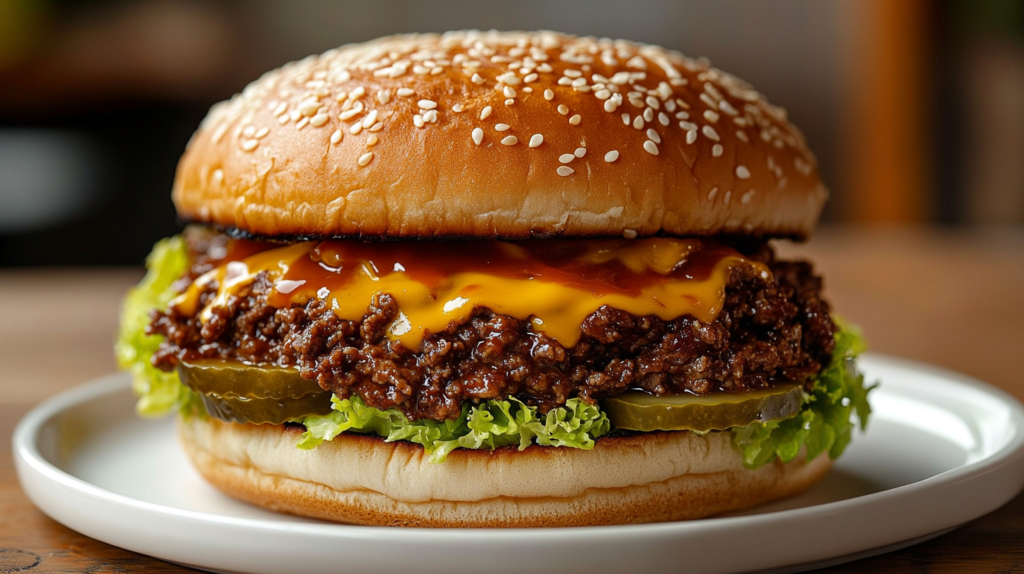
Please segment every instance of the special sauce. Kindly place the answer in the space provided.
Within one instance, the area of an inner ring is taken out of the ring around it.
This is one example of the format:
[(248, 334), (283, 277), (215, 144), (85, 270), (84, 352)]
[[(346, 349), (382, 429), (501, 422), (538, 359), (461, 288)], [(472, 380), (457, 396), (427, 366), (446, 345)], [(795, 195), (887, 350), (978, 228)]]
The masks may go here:
[[(444, 330), (451, 323), (465, 321), (477, 306), (531, 322), (532, 328), (558, 340), (564, 347), (572, 347), (580, 339), (582, 321), (604, 304), (638, 316), (655, 315), (668, 321), (689, 314), (704, 322), (713, 322), (722, 308), (730, 269), (744, 263), (755, 265), (767, 278), (769, 269), (718, 243), (696, 239), (651, 238), (632, 240), (539, 240), (513, 243), (496, 241), (363, 243), (356, 241), (310, 241), (281, 247), (232, 245), (223, 264), (198, 279), (170, 305), (189, 316), (199, 311), (206, 322), (212, 309), (238, 294), (264, 272), (275, 286), (268, 303), (279, 308), (308, 302), (312, 298), (326, 299), (340, 319), (360, 321), (376, 293), (388, 293), (396, 299), (401, 313), (388, 327), (388, 337), (416, 350), (427, 334)], [(215, 280), (218, 292), (205, 309), (198, 310), (201, 291)], [(255, 253), (261, 247), (273, 247)]]

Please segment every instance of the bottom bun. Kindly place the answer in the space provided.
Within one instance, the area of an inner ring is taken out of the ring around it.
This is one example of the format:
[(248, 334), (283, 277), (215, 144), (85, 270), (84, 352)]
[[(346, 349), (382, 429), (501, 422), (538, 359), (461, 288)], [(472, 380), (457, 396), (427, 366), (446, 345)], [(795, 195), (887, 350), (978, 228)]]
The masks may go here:
[(832, 465), (826, 454), (805, 463), (802, 455), (788, 465), (777, 461), (755, 470), (745, 469), (728, 433), (659, 432), (598, 439), (594, 450), (535, 446), (519, 451), (511, 446), (494, 451), (454, 450), (443, 464), (430, 463), (421, 446), (406, 442), (386, 442), (378, 437), (346, 433), (309, 451), (296, 449), (301, 430), (284, 426), (238, 424), (194, 417), (180, 422), (180, 438), (194, 465), (209, 482), (232, 497), (276, 511), (354, 524), (429, 527), (528, 527), (581, 526), (686, 520), (744, 508), (802, 491), (821, 478)]

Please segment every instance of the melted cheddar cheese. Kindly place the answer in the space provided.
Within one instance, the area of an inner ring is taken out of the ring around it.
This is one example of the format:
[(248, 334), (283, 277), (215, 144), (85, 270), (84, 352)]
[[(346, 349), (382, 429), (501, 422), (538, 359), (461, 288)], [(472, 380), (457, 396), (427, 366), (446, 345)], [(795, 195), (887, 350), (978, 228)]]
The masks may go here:
[[(213, 309), (245, 291), (262, 272), (274, 286), (268, 301), (275, 307), (306, 304), (312, 297), (326, 300), (340, 319), (356, 321), (362, 319), (376, 294), (389, 293), (398, 303), (399, 315), (388, 327), (388, 337), (408, 348), (417, 349), (426, 335), (471, 318), (475, 308), (482, 307), (531, 323), (533, 329), (552, 337), (568, 348), (580, 340), (582, 321), (604, 304), (637, 316), (654, 315), (668, 321), (689, 314), (704, 322), (714, 322), (723, 305), (730, 269), (739, 264), (755, 265), (766, 278), (768, 269), (721, 245), (697, 239), (652, 238), (637, 240), (495, 242), (402, 242), (369, 244), (352, 241), (305, 242), (270, 249), (226, 263), (197, 279), (171, 306), (188, 315), (199, 313), (205, 323)], [(216, 294), (203, 310), (198, 308), (201, 292), (216, 283)]]

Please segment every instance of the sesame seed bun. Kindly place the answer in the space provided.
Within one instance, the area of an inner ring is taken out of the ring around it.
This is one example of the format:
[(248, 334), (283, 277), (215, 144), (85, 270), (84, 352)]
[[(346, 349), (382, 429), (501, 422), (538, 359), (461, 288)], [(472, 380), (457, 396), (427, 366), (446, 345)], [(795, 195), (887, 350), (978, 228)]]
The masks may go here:
[(294, 448), (300, 431), (282, 426), (232, 424), (213, 419), (180, 420), (179, 433), (186, 452), (204, 478), (232, 497), (273, 510), (355, 524), (432, 527), (523, 527), (584, 526), (693, 519), (750, 506), (799, 492), (820, 479), (831, 467), (829, 456), (821, 455), (807, 463), (800, 457), (787, 465), (777, 461), (755, 470), (744, 469), (727, 433), (661, 432), (599, 439), (592, 451), (534, 445), (521, 452), (509, 447), (492, 452), (456, 449), (442, 465), (429, 463), (421, 447), (400, 441), (388, 443), (376, 437), (344, 433), (308, 452)]
[(704, 63), (655, 46), (550, 33), (455, 32), (442, 35), (397, 36), (343, 47), (270, 71), (232, 99), (215, 106), (192, 139), (178, 167), (172, 198), (184, 218), (261, 236), (412, 237), (581, 237), (739, 234), (804, 237), (812, 232), (827, 194), (803, 137), (780, 110), (743, 82)]

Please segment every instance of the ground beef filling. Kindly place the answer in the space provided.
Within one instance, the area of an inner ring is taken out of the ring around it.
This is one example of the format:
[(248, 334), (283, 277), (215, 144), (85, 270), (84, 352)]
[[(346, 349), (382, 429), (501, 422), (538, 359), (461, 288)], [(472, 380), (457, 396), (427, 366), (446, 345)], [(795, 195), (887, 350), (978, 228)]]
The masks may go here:
[[(781, 381), (809, 382), (826, 365), (833, 349), (835, 326), (830, 317), (828, 304), (821, 298), (821, 281), (806, 262), (777, 261), (765, 243), (745, 251), (749, 258), (768, 264), (774, 277), (765, 281), (752, 265), (734, 267), (726, 289), (726, 303), (715, 322), (707, 324), (688, 316), (669, 321), (652, 316), (639, 317), (605, 306), (588, 316), (582, 325), (583, 336), (575, 346), (566, 349), (555, 340), (531, 329), (529, 323), (479, 307), (468, 321), (427, 337), (420, 350), (410, 350), (386, 338), (386, 327), (399, 314), (395, 300), (385, 293), (376, 297), (361, 321), (340, 320), (324, 302), (315, 298), (305, 305), (281, 309), (270, 306), (266, 297), (272, 286), (265, 278), (258, 278), (246, 292), (218, 309), (204, 325), (197, 316), (185, 316), (172, 311), (155, 311), (148, 332), (166, 337), (152, 361), (159, 368), (172, 371), (180, 361), (216, 358), (295, 367), (307, 378), (343, 398), (358, 395), (368, 405), (381, 409), (397, 407), (410, 418), (451, 419), (460, 415), (464, 403), (514, 396), (544, 412), (577, 396), (589, 402), (635, 387), (656, 395), (742, 390), (765, 387)], [(197, 265), (208, 269), (210, 258), (196, 257)], [(203, 305), (213, 296), (213, 288), (203, 295)], [(199, 276), (194, 268), (185, 277)]]

